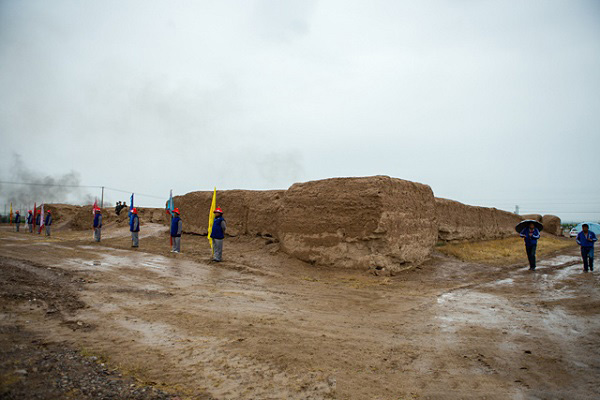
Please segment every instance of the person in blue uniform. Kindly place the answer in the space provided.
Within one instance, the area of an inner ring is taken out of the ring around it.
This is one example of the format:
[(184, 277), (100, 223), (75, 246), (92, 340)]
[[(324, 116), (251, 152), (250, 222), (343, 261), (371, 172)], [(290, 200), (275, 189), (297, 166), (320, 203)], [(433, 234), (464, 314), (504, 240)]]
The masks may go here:
[(520, 236), (524, 238), (525, 245), (530, 268), (528, 269), (532, 271), (536, 269), (536, 254), (537, 242), (540, 237), (540, 231), (536, 228), (534, 223), (530, 223), (528, 227), (524, 228), (520, 233)]
[(171, 231), (170, 233), (172, 238), (173, 246), (171, 252), (176, 253), (180, 253), (180, 249), (182, 230), (182, 221), (180, 217), (180, 213), (178, 208), (176, 208), (172, 211), (174, 216), (171, 221)]
[(226, 226), (226, 222), (223, 216), (223, 210), (220, 208), (216, 208), (214, 211), (215, 218), (214, 218), (211, 236), (213, 240), (213, 248), (214, 252), (213, 261), (218, 262), (222, 262), (223, 241), (225, 236)]
[(576, 241), (581, 247), (581, 253), (583, 260), (584, 272), (588, 272), (588, 269), (593, 272), (594, 248), (594, 244), (597, 240), (597, 237), (595, 233), (589, 230), (589, 224), (582, 224), (582, 231), (577, 235)]

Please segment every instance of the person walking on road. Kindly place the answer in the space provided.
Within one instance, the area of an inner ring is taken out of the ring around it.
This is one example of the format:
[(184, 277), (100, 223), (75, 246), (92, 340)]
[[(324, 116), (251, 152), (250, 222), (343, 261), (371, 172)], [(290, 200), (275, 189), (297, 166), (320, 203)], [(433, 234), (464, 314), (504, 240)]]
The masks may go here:
[(139, 247), (139, 233), (140, 229), (139, 220), (137, 209), (138, 208), (133, 208), (132, 213), (130, 220), (130, 228), (132, 239), (132, 247), (136, 248)]
[(15, 225), (16, 232), (19, 232), (20, 228), (21, 218), (19, 211), (17, 210), (15, 213), (14, 221)]
[(540, 231), (536, 228), (534, 223), (530, 223), (528, 227), (524, 228), (520, 233), (520, 236), (524, 238), (528, 260), (530, 266), (529, 270), (534, 271), (536, 268), (536, 252), (537, 242), (540, 237)]
[(179, 210), (177, 207), (173, 211), (174, 216), (171, 221), (171, 231), (170, 233), (173, 240), (173, 246), (171, 252), (180, 253), (180, 244), (182, 232), (182, 221), (180, 217)]
[[(41, 226), (41, 222), (42, 218), (41, 212), (38, 212), (36, 216), (36, 226), (39, 227)], [(38, 231), (38, 234), (42, 233), (40, 232), (42, 231)]]
[(595, 233), (589, 230), (589, 224), (582, 224), (582, 231), (577, 235), (576, 241), (581, 247), (581, 253), (583, 260), (584, 272), (588, 272), (588, 269), (593, 272), (594, 248), (594, 242), (597, 241), (597, 237)]
[(223, 241), (225, 236), (226, 226), (226, 222), (223, 216), (223, 212), (221, 208), (216, 208), (214, 211), (215, 218), (214, 218), (211, 236), (213, 240), (213, 246), (214, 252), (213, 261), (218, 262), (222, 262)]
[(46, 232), (46, 236), (51, 236), (52, 214), (51, 216), (51, 210), (48, 210), (46, 215), (45, 222)]
[(102, 217), (101, 211), (100, 209), (96, 209), (93, 222), (94, 234), (94, 239), (96, 242), (100, 242), (101, 240)]
[(28, 210), (28, 215), (26, 221), (28, 230), (31, 234), (33, 231), (33, 214), (32, 210)]

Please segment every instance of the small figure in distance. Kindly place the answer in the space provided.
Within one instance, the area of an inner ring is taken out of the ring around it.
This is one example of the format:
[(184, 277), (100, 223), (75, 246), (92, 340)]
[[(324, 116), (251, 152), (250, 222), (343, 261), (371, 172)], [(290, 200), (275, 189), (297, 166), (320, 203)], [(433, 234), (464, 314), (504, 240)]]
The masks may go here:
[(536, 268), (536, 253), (537, 241), (540, 237), (540, 231), (535, 227), (534, 223), (530, 223), (528, 227), (524, 228), (520, 233), (520, 236), (524, 238), (525, 245), (528, 259), (530, 267), (529, 270), (534, 271)]
[(138, 213), (137, 208), (133, 208), (131, 217), (130, 222), (130, 229), (132, 237), (132, 247), (135, 248), (139, 247), (139, 235), (140, 227)]
[(182, 221), (179, 215), (179, 209), (175, 208), (173, 211), (174, 216), (171, 221), (171, 229), (170, 233), (173, 240), (173, 246), (171, 252), (176, 253), (180, 253), (180, 244), (182, 232)]
[(214, 218), (212, 230), (211, 235), (213, 242), (214, 256), (212, 261), (221, 262), (222, 260), (223, 242), (226, 229), (226, 222), (223, 216), (223, 210), (220, 208), (216, 208), (214, 211), (215, 218)]
[(45, 221), (46, 232), (46, 236), (51, 236), (52, 214), (51, 216), (51, 210), (48, 210), (47, 213)]
[(32, 233), (33, 231), (33, 212), (32, 210), (28, 210), (28, 215), (26, 221), (29, 232)]
[(20, 213), (17, 209), (14, 219), (14, 220), (16, 231), (17, 232), (19, 232), (21, 219)]
[(100, 242), (101, 238), (102, 218), (101, 210), (100, 209), (96, 209), (93, 222), (94, 234), (94, 238), (96, 242)]
[(594, 242), (597, 241), (597, 237), (595, 233), (589, 230), (589, 224), (582, 224), (582, 231), (577, 235), (576, 241), (581, 247), (581, 253), (583, 260), (584, 272), (588, 272), (588, 269), (593, 272), (594, 246)]
[[(36, 226), (39, 227), (41, 226), (42, 215), (41, 211), (38, 211), (36, 217)], [(41, 234), (41, 229), (40, 227), (37, 233), (40, 234)]]

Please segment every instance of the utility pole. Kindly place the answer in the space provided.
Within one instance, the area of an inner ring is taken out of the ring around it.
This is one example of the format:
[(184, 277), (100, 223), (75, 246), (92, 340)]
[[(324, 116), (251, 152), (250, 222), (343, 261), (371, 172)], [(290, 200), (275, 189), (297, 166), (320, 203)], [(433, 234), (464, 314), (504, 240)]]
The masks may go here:
[(104, 190), (104, 186), (102, 186), (102, 191), (101, 200), (101, 204), (100, 208), (103, 208), (103, 204)]
[(516, 205), (515, 208), (515, 214), (519, 215), (519, 205)]

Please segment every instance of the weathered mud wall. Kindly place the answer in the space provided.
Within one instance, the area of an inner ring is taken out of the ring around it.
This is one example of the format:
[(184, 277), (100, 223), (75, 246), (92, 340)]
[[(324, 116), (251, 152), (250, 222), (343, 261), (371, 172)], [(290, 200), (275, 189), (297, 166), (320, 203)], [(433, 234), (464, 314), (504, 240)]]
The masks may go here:
[(544, 227), (543, 231), (547, 233), (559, 236), (563, 235), (562, 234), (562, 229), (561, 220), (559, 217), (552, 215), (544, 215), (541, 221)]
[[(225, 191), (217, 191), (217, 206), (223, 209), (227, 225), (227, 234), (232, 236), (247, 235), (276, 236), (278, 229), (278, 219), (283, 195), (285, 191), (281, 190), (261, 191), (237, 190), (229, 190)], [(209, 212), (213, 192), (200, 191), (174, 197), (175, 206), (180, 209), (184, 232), (207, 235)]]
[[(223, 208), (228, 227), (227, 234), (231, 236), (247, 235), (272, 237), (279, 241), (281, 250), (306, 262), (343, 268), (384, 268), (393, 273), (405, 265), (421, 263), (432, 253), (436, 241), (481, 240), (505, 237), (514, 233), (514, 226), (522, 219), (517, 215), (491, 208), (469, 206), (452, 200), (434, 198), (430, 186), (385, 176), (357, 178), (338, 178), (294, 184), (287, 190), (255, 191), (243, 190), (217, 191), (218, 206)], [(184, 232), (205, 235), (207, 232), (212, 191), (198, 191), (175, 197), (175, 206), (180, 209)], [(91, 229), (92, 219), (91, 206), (51, 205), (56, 221), (68, 228), (78, 230)], [(141, 224), (152, 222), (168, 225), (170, 219), (163, 209), (149, 209), (139, 208)], [(122, 226), (128, 223), (127, 210), (116, 216), (113, 209), (104, 209), (104, 224), (114, 223)]]
[(452, 200), (440, 198), (435, 198), (439, 240), (446, 241), (473, 240), (484, 240), (507, 237), (516, 233), (514, 228), (521, 221), (521, 217), (515, 214), (493, 208), (471, 206)]
[(521, 215), (521, 220), (532, 220), (536, 221), (541, 222), (543, 218), (541, 214), (524, 214), (526, 215)]
[(429, 256), (437, 239), (437, 227), (435, 223), (435, 204), (431, 187), (422, 184), (381, 176), (363, 178), (340, 178), (294, 184), (285, 194), (280, 220), (279, 237), (283, 251), (302, 260), (317, 264), (348, 268), (383, 267), (391, 271), (397, 270), (404, 264), (422, 262)]
[[(53, 218), (53, 228), (58, 229), (86, 230), (92, 229), (93, 217), (91, 205), (85, 206), (81, 206), (61, 204), (48, 204), (44, 206), (45, 211), (51, 210)], [(156, 208), (138, 208), (138, 214), (142, 225), (150, 222), (155, 223), (168, 224), (169, 219), (164, 210)], [(102, 211), (104, 225), (115, 222), (118, 225), (126, 225), (129, 223), (128, 210), (125, 209), (117, 216), (113, 208), (104, 208)]]

